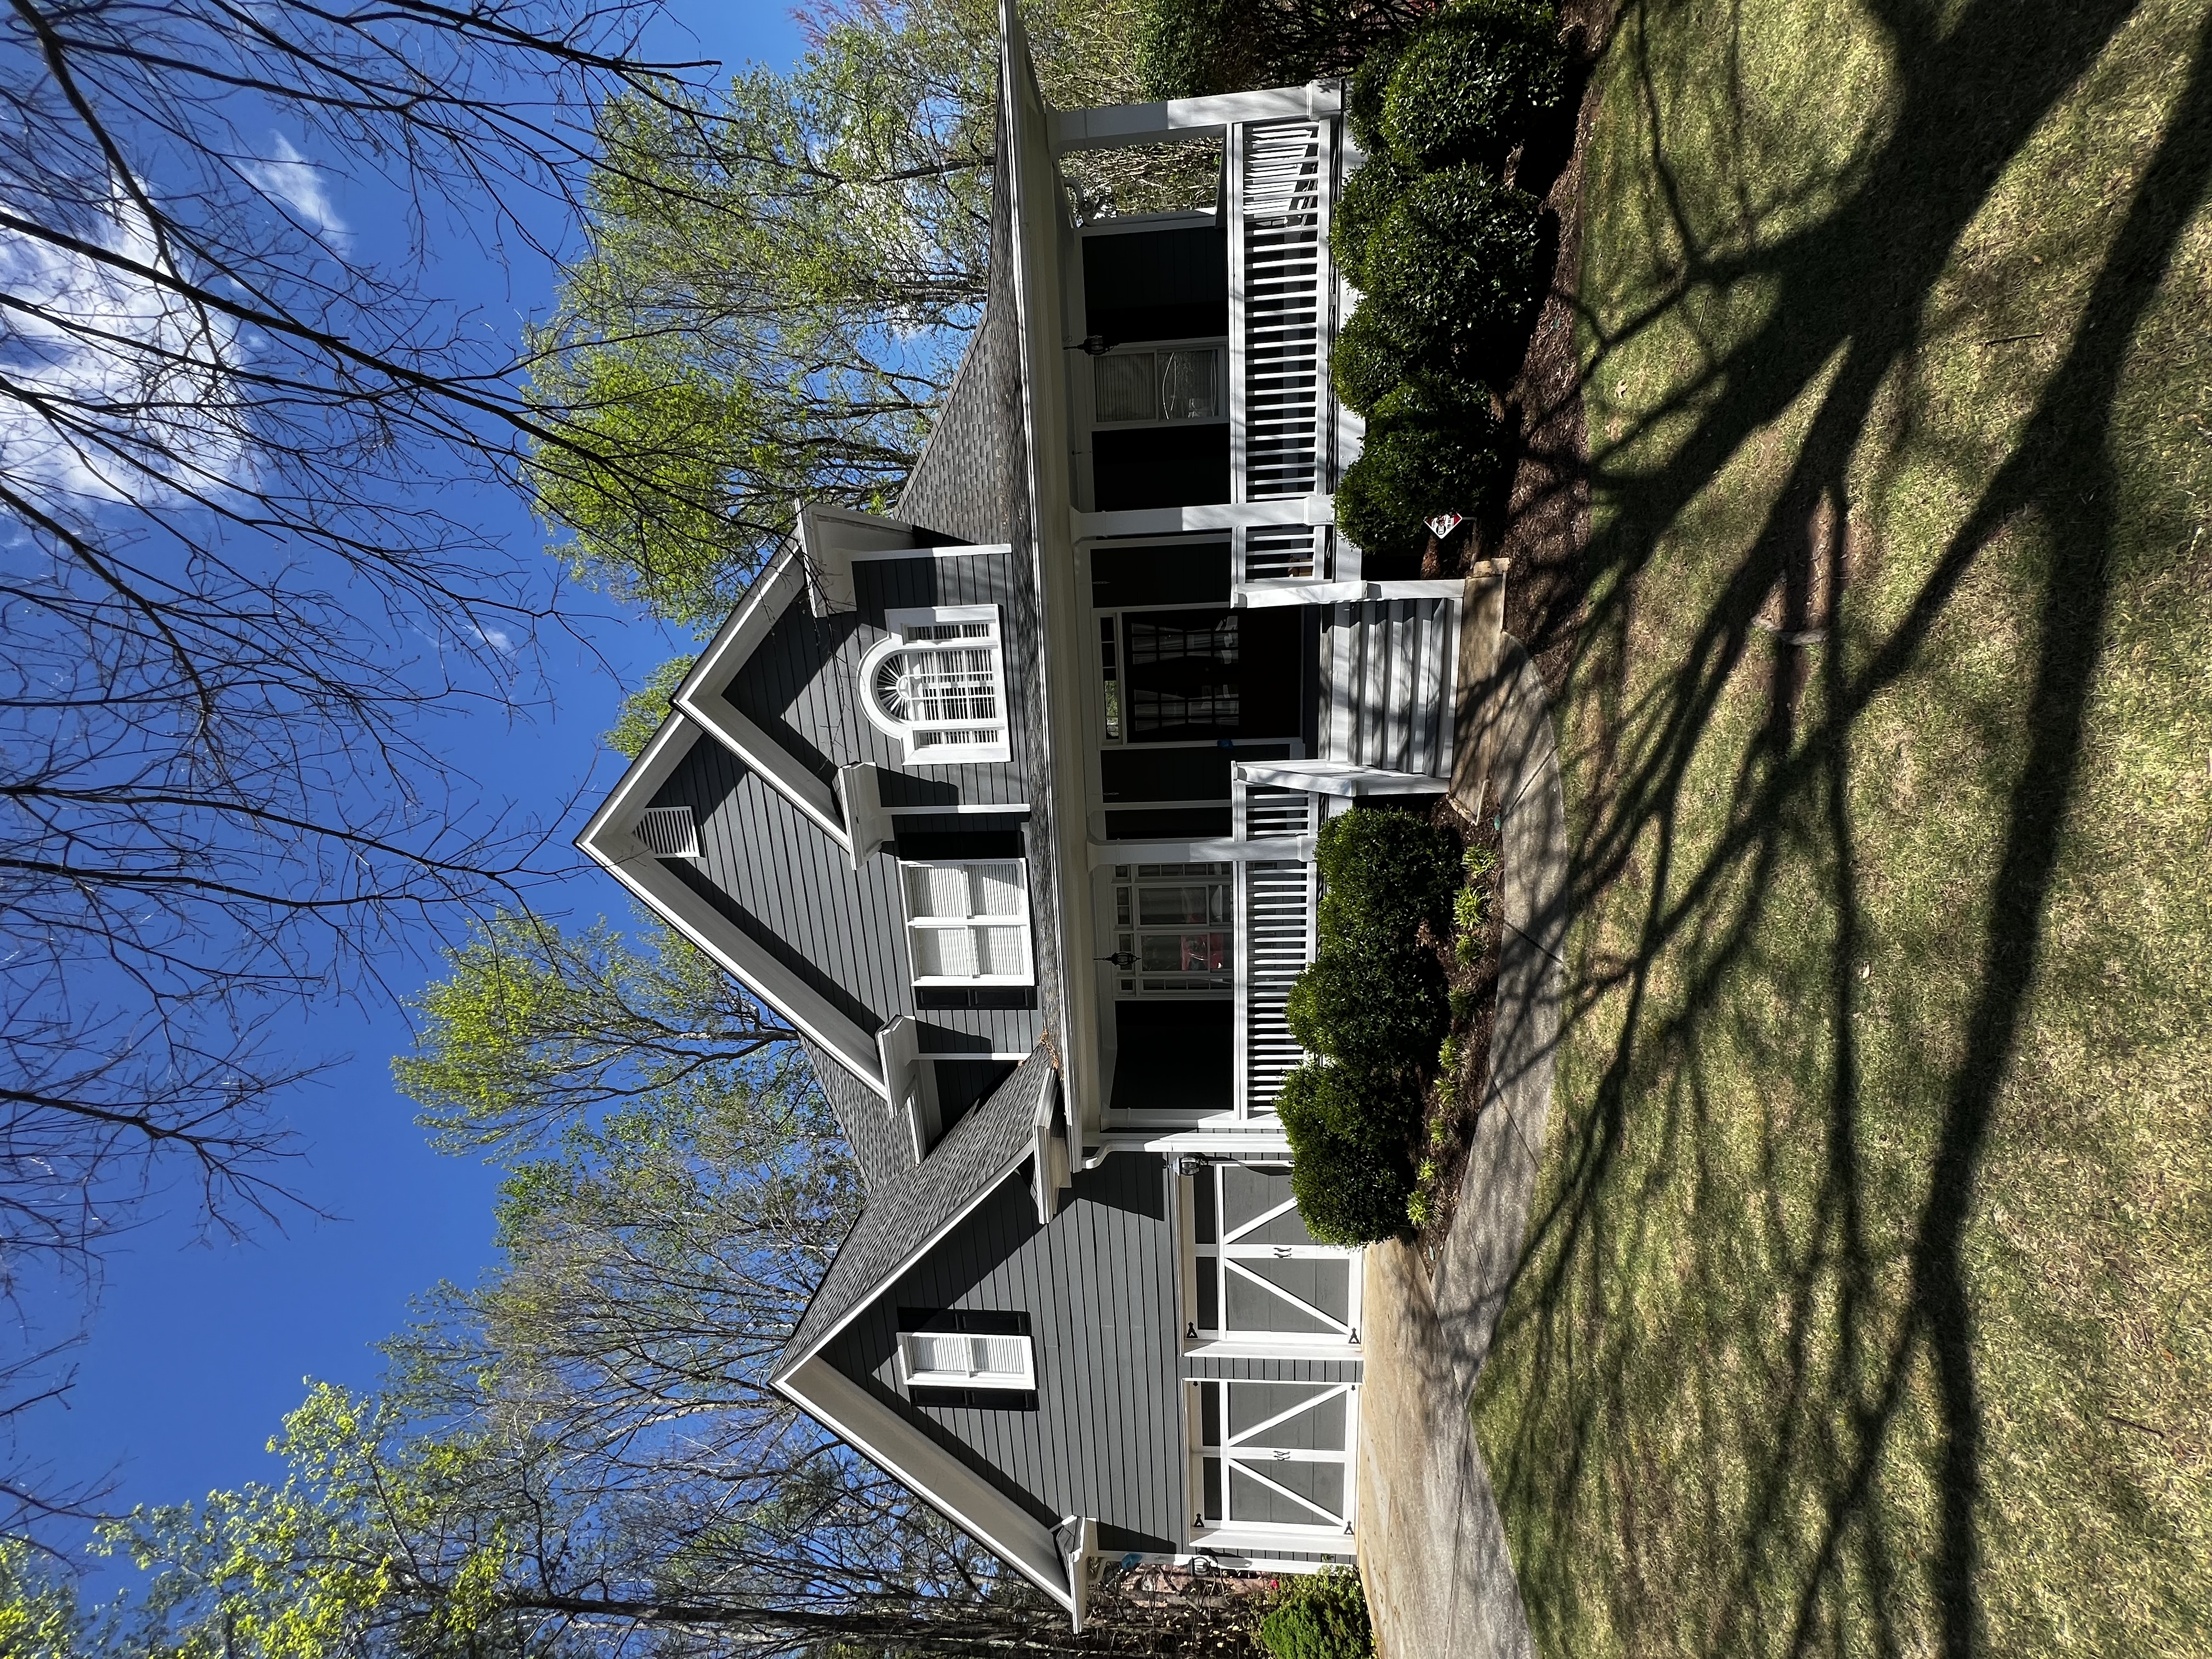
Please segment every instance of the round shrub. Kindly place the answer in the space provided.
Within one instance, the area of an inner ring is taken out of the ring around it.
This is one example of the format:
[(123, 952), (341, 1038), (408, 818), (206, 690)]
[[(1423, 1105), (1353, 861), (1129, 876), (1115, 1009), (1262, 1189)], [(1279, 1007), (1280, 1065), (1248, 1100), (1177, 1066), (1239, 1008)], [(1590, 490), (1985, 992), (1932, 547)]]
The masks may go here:
[(1370, 157), (1381, 156), (1389, 148), (1382, 127), (1389, 84), (1405, 46), (1403, 36), (1389, 39), (1370, 52), (1351, 79), (1345, 102), (1346, 122), (1354, 143)]
[(1462, 886), (1462, 850), (1457, 838), (1411, 812), (1362, 805), (1329, 819), (1316, 841), (1316, 862), (1324, 887), (1317, 919), (1323, 948), (1336, 944), (1370, 951), (1409, 948), (1425, 920), (1441, 938), (1447, 931), (1455, 896)]
[(1260, 1643), (1274, 1659), (1372, 1659), (1374, 1650), (1370, 1619), (1359, 1577), (1351, 1570), (1333, 1567), (1313, 1574), (1288, 1576), (1258, 1632)]
[(1353, 286), (1364, 289), (1363, 274), (1366, 252), (1373, 235), (1413, 180), (1414, 174), (1386, 155), (1372, 157), (1348, 178), (1338, 198), (1330, 222), (1331, 255)]
[(1368, 415), (1413, 371), (1414, 361), (1370, 307), (1363, 307), (1353, 313), (1340, 331), (1332, 349), (1331, 381), (1343, 404), (1362, 415)]
[(1426, 546), (1425, 520), (1441, 513), (1473, 514), (1498, 489), (1504, 477), (1499, 426), (1486, 401), (1461, 401), (1440, 395), (1432, 383), (1416, 381), (1401, 386), (1379, 402), (1370, 416), (1361, 457), (1345, 472), (1334, 503), (1339, 531), (1372, 558), (1418, 560)]
[(1448, 990), (1441, 967), (1431, 954), (1401, 946), (1395, 950), (1326, 945), (1300, 973), (1288, 995), (1285, 1018), (1291, 1031), (1304, 1049), (1361, 1072), (1409, 1072), (1433, 1055), (1449, 1020)]
[(1411, 353), (1425, 360), (1443, 362), (1459, 350), (1493, 349), (1501, 337), (1525, 321), (1537, 294), (1541, 203), (1528, 193), (1501, 185), (1474, 166), (1459, 166), (1421, 177), (1407, 189), (1365, 244), (1364, 268), (1365, 301)]
[(1308, 1231), (1321, 1243), (1353, 1247), (1396, 1235), (1407, 1224), (1407, 1204), (1416, 1185), (1409, 1144), (1419, 1122), (1422, 1101), (1418, 1087), (1398, 1079), (1358, 1075), (1344, 1066), (1309, 1061), (1285, 1076), (1275, 1104), (1292, 1152), (1291, 1191)]
[(1403, 161), (1426, 170), (1469, 161), (1499, 167), (1515, 141), (1524, 136), (1533, 118), (1559, 106), (1565, 91), (1565, 54), (1559, 40), (1558, 18), (1551, 7), (1522, 0), (1461, 0), (1408, 41), (1387, 82), (1380, 125), (1382, 140)]

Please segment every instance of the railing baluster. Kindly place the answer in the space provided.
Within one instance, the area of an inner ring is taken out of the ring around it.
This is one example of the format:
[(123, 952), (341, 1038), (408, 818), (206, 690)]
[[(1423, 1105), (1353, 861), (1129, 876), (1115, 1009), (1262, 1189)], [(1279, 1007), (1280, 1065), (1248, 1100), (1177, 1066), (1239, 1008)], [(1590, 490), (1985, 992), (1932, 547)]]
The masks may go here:
[[(1284, 1076), (1304, 1057), (1289, 1031), (1285, 1013), (1290, 988), (1310, 957), (1314, 870), (1307, 861), (1269, 860), (1239, 864), (1235, 1024), (1237, 1109), (1242, 1115), (1270, 1111)], [(1239, 784), (1238, 832), (1243, 839), (1301, 836), (1312, 832), (1315, 797), (1303, 792)]]

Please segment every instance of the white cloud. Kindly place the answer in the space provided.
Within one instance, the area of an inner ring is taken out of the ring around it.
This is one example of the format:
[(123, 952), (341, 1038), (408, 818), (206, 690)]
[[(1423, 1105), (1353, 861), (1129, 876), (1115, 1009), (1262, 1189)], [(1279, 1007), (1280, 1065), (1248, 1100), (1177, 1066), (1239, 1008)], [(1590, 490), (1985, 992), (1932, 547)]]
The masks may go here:
[(338, 245), (346, 238), (349, 227), (336, 210), (321, 170), (295, 149), (282, 134), (271, 134), (275, 159), (250, 161), (241, 164), (244, 173), (267, 198), (289, 209), (293, 216), (325, 241)]
[(469, 630), (481, 641), (501, 654), (512, 653), (516, 647), (512, 635), (503, 629), (496, 627), (488, 629), (471, 623)]
[[(0, 229), (0, 290), (11, 302), (0, 311), (0, 470), (18, 487), (57, 498), (71, 495), (141, 503), (174, 498), (177, 484), (206, 490), (244, 480), (249, 438), (243, 413), (227, 374), (239, 346), (236, 325), (199, 311), (160, 284), (99, 257), (25, 233)], [(136, 204), (118, 195), (91, 228), (76, 233), (119, 260), (158, 271), (167, 259)]]

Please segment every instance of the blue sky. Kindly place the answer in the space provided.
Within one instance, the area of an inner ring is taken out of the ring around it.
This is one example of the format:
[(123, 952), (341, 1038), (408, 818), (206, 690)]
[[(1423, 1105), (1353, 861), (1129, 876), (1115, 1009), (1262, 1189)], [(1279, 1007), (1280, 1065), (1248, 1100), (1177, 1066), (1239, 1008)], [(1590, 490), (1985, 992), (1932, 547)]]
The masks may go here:
[[(389, 1057), (408, 1043), (404, 1018), (389, 1008), (323, 1010), (295, 1031), (302, 1053), (352, 1054), (294, 1099), (289, 1115), (306, 1152), (289, 1183), (331, 1220), (301, 1214), (241, 1243), (200, 1241), (175, 1215), (141, 1229), (112, 1258), (89, 1339), (76, 1353), (73, 1396), (22, 1426), (22, 1449), (67, 1479), (116, 1478), (112, 1506), (184, 1501), (279, 1471), (263, 1447), (309, 1376), (361, 1387), (374, 1382), (380, 1360), (371, 1346), (405, 1322), (409, 1298), (442, 1278), (471, 1280), (489, 1261), (489, 1211), (498, 1172), (430, 1152), (390, 1080)], [(619, 689), (576, 648), (552, 645), (547, 659), (553, 706), (529, 725), (489, 722), (453, 734), (487, 797), (544, 812), (589, 775), (610, 783), (615, 773), (597, 738), (611, 723)], [(678, 2), (648, 44), (656, 56), (788, 66), (802, 48), (797, 27), (781, 7)], [(477, 306), (488, 325), (510, 326), (550, 304), (553, 273), (541, 267), (495, 265), (461, 245), (444, 252), (438, 285), (449, 296)], [(600, 641), (630, 679), (676, 648), (663, 634), (608, 611)], [(514, 500), (487, 493), (476, 502), (477, 521), (532, 547), (541, 535)], [(586, 874), (547, 906), (585, 915), (623, 913), (613, 884)], [(342, 198), (335, 205), (364, 238), (376, 234), (377, 204)], [(417, 982), (427, 970), (401, 962), (391, 969), (401, 984)]]

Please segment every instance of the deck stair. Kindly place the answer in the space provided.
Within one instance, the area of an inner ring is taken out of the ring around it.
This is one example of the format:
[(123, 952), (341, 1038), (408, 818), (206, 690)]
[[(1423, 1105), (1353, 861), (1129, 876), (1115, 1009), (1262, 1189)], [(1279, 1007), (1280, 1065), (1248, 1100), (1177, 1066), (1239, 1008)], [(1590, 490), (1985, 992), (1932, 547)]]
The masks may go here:
[(1322, 699), (1319, 758), (1352, 767), (1444, 781), (1452, 769), (1453, 708), (1459, 631), (1456, 581), (1375, 584), (1384, 597), (1328, 605), (1324, 611), (1321, 658)]

